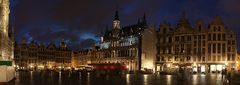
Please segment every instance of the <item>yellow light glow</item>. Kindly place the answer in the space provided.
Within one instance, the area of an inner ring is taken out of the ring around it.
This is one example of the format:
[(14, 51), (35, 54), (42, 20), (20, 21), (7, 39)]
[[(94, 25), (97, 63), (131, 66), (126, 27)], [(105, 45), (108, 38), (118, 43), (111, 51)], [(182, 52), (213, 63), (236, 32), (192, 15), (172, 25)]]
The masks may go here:
[(30, 68), (33, 68), (33, 65), (31, 63)]
[(211, 72), (212, 71), (216, 71), (216, 65), (210, 65)]
[(61, 69), (63, 67), (59, 66), (57, 67)]
[(44, 68), (44, 66), (42, 65), (38, 65), (38, 68)]
[(172, 64), (167, 64), (168, 69), (171, 65)]
[(202, 65), (201, 68), (201, 72), (205, 72), (206, 70), (204, 65)]
[(226, 61), (225, 63), (226, 67), (228, 64)]
[(52, 67), (50, 64), (49, 66), (50, 70)]
[(129, 65), (127, 65), (126, 68), (129, 68)]
[(222, 65), (217, 65), (217, 70), (220, 71), (222, 70)]
[(196, 66), (196, 62), (194, 62), (193, 66)]
[(154, 66), (152, 62), (150, 61), (143, 63), (143, 68), (149, 69), (153, 69)]
[(67, 67), (67, 69), (71, 69), (71, 67)]

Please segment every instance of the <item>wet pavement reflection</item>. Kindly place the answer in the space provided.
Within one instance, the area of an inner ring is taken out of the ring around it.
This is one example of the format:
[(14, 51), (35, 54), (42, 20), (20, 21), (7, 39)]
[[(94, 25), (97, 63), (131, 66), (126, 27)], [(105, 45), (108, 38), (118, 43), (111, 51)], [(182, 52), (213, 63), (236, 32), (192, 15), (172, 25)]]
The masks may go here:
[(197, 74), (191, 75), (190, 74), (188, 82), (187, 80), (179, 80), (178, 76), (172, 75), (163, 75), (143, 74), (136, 74), (116, 75), (106, 75), (96, 76), (95, 74), (87, 72), (65, 72), (45, 71), (21, 71), (16, 73), (16, 79), (11, 81), (12, 82), (4, 83), (0, 83), (0, 85), (223, 85), (224, 76), (223, 78), (221, 74)]

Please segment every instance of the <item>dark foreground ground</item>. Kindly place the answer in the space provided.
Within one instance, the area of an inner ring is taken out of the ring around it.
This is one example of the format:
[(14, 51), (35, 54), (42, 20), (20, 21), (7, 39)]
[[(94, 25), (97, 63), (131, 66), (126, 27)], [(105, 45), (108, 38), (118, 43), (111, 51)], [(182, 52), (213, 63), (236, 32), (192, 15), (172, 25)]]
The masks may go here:
[[(183, 79), (183, 80), (178, 77), (174, 75), (163, 75), (143, 74), (136, 74), (116, 75), (107, 75), (97, 76), (92, 73), (82, 72), (76, 72), (72, 73), (66, 72), (53, 72), (51, 71), (47, 72), (27, 71), (21, 71), (16, 73), (16, 79), (11, 81), (12, 82), (4, 83), (0, 83), (0, 85), (221, 85), (225, 84), (224, 81), (224, 76), (223, 78), (221, 74), (199, 74), (191, 75), (188, 77), (188, 81), (187, 79)], [(232, 84), (235, 85), (240, 85), (240, 84)]]

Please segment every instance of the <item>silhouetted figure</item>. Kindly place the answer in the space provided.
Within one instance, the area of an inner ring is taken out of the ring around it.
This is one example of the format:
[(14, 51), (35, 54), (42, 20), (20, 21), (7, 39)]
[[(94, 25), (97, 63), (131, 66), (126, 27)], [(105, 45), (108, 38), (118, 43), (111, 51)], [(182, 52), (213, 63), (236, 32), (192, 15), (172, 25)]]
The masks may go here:
[(223, 69), (222, 72), (222, 79), (226, 79), (227, 69)]
[(232, 70), (227, 72), (227, 77), (226, 75), (227, 79), (227, 83), (231, 84), (229, 83), (231, 83), (232, 74)]

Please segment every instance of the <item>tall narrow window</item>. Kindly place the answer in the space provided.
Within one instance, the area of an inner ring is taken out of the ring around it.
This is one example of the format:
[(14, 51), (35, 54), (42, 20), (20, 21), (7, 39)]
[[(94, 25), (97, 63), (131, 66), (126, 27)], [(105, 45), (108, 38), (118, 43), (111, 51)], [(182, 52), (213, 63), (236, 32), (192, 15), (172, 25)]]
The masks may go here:
[(208, 44), (208, 53), (211, 54), (211, 44)]
[(185, 36), (181, 36), (181, 41), (184, 42), (185, 40)]
[(219, 42), (217, 45), (217, 52), (220, 53), (221, 51), (221, 44)]
[(222, 40), (225, 41), (226, 39), (226, 34), (222, 34)]
[(216, 53), (216, 44), (214, 42), (213, 47), (213, 53)]
[(171, 43), (172, 41), (172, 37), (168, 37), (168, 42)]
[(208, 41), (211, 41), (211, 34), (208, 34)]
[(219, 35), (216, 37), (218, 37), (218, 41), (222, 40), (221, 39), (221, 34), (217, 34)]
[(213, 41), (216, 41), (216, 34), (214, 32), (213, 37)]
[(222, 46), (222, 53), (225, 53), (226, 47), (225, 43), (223, 43)]

